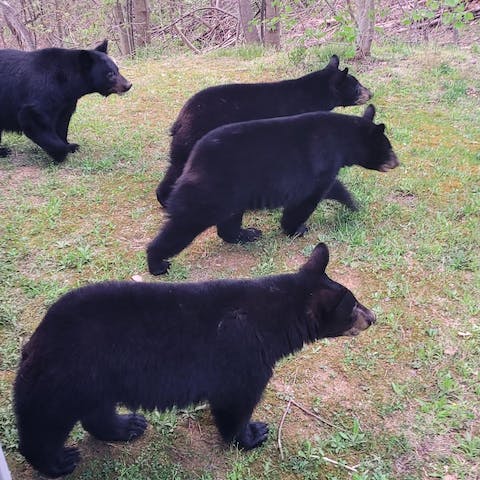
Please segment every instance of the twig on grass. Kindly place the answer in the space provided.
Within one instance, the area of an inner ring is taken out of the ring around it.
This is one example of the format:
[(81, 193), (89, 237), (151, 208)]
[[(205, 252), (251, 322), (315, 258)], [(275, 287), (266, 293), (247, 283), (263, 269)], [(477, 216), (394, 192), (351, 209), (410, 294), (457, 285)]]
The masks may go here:
[(358, 471), (356, 467), (352, 467), (334, 460), (324, 456), (322, 458), (325, 462), (330, 463), (337, 466), (342, 467), (349, 471), (353, 472), (358, 473)]
[(284, 458), (284, 457), (282, 445), (281, 436), (283, 425), (285, 421), (287, 415), (292, 403), (292, 398), (290, 398), (282, 416), (279, 426), (278, 431), (278, 435), (277, 442), (280, 453), (280, 456), (283, 462)]
[[(281, 436), (283, 425), (290, 408), (293, 401), (293, 397), (290, 397), (288, 401), (287, 405), (281, 419), (278, 430), (278, 434), (277, 443), (282, 461), (284, 460), (284, 455), (282, 445)], [(293, 385), (295, 385), (298, 371), (298, 368), (296, 368), (293, 380)]]
[(310, 411), (292, 399), (291, 398), (291, 403), (308, 415), (309, 415), (321, 422), (333, 428), (337, 428), (337, 426), (333, 424), (314, 413)]

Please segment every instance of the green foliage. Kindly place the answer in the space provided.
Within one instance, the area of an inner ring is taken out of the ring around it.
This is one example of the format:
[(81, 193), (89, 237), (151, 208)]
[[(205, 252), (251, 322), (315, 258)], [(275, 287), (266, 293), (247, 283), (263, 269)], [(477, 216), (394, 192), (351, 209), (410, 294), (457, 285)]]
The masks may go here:
[(451, 26), (458, 29), (464, 26), (474, 19), (473, 13), (466, 10), (466, 2), (463, 0), (427, 0), (423, 7), (415, 9), (404, 19), (404, 23), (409, 24), (415, 22), (419, 22), (432, 19), (440, 16), (442, 24)]

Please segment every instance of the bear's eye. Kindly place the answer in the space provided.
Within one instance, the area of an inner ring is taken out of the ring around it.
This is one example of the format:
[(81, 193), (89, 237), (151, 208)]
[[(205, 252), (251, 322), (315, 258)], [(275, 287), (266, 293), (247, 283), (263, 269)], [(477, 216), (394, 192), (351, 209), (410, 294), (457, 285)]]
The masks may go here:
[(112, 79), (114, 79), (116, 75), (115, 72), (111, 71), (110, 70), (107, 74), (107, 78), (111, 80)]

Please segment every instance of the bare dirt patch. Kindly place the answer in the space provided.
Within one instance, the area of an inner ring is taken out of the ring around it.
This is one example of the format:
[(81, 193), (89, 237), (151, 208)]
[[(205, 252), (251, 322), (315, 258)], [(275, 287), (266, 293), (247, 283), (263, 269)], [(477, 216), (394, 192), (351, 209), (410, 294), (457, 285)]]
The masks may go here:
[(411, 193), (399, 192), (393, 192), (386, 199), (388, 203), (396, 203), (408, 207), (415, 207), (418, 202), (417, 196)]
[(0, 169), (0, 182), (3, 186), (4, 189), (14, 190), (27, 181), (33, 181), (37, 182), (45, 177), (45, 175), (42, 168), (36, 166), (26, 165), (19, 165), (14, 168)]

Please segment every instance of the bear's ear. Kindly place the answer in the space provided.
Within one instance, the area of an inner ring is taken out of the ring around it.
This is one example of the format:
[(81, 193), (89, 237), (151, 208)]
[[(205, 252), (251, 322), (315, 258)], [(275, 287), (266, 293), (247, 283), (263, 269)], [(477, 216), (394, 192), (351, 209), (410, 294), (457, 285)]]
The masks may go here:
[(103, 42), (96, 47), (95, 48), (94, 50), (97, 51), (101, 52), (106, 54), (107, 53), (108, 45), (108, 41), (106, 38)]
[(376, 125), (376, 128), (378, 132), (383, 133), (385, 132), (385, 129), (386, 127), (384, 123), (379, 123), (381, 124)]
[(363, 115), (363, 118), (370, 121), (373, 121), (376, 112), (373, 104), (371, 104), (367, 106)]
[(345, 70), (338, 71), (338, 73), (335, 77), (335, 81), (340, 84), (346, 80), (348, 75), (348, 68), (343, 69)]
[(318, 273), (324, 273), (329, 261), (329, 251), (327, 245), (324, 243), (319, 243), (314, 249), (307, 262), (302, 266), (301, 271), (308, 271)]
[(332, 55), (332, 56), (327, 66), (327, 68), (333, 68), (338, 69), (339, 65), (339, 57), (336, 55)]

